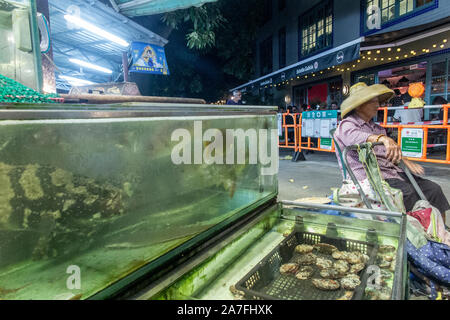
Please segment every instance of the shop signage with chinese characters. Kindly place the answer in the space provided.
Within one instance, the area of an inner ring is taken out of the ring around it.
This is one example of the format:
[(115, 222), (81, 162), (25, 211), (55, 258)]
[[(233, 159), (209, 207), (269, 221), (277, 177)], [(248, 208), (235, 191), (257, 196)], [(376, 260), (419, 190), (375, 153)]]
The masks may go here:
[(156, 74), (169, 75), (169, 71), (165, 54), (164, 48), (156, 45), (146, 43), (138, 42), (133, 42), (131, 46), (132, 62), (130, 72)]
[(424, 133), (423, 129), (412, 129), (404, 128), (402, 131), (401, 145), (402, 151), (403, 156), (408, 157), (418, 158), (422, 158), (423, 152)]

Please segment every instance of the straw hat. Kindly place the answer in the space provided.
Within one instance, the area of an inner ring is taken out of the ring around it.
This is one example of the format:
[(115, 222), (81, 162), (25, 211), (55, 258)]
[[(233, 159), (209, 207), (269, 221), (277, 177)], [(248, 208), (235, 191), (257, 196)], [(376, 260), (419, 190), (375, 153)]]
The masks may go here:
[(379, 98), (380, 104), (389, 100), (395, 95), (394, 91), (385, 86), (381, 84), (377, 84), (369, 86), (365, 83), (361, 82), (352, 86), (350, 90), (350, 94), (348, 98), (342, 103), (341, 108), (341, 114), (342, 118), (343, 118), (352, 111), (364, 104), (377, 97)]

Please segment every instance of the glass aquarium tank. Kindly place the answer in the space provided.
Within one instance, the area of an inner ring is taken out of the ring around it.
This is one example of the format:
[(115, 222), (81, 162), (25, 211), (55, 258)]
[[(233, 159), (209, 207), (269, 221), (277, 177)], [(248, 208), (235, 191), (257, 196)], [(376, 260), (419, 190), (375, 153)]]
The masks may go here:
[(206, 241), (277, 195), (277, 176), (278, 162), (270, 162), (271, 154), (278, 160), (276, 109), (265, 107), (227, 107), (199, 105), (128, 104), (109, 106), (63, 106), (0, 105), (0, 233), (0, 299), (87, 299), (112, 286), (123, 287), (145, 268), (167, 261)]
[(25, 0), (0, 0), (0, 74), (15, 80), (28, 87), (39, 91), (40, 87), (39, 77), (41, 76), (40, 65), (39, 34), (37, 30), (35, 1)]

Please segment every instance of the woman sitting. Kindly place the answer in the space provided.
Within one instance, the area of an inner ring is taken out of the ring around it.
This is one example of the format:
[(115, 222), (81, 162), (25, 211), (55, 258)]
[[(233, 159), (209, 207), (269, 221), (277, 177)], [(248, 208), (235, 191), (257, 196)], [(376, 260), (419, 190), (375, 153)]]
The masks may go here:
[[(341, 105), (341, 115), (343, 120), (335, 132), (335, 139), (341, 150), (349, 146), (362, 144), (368, 142), (374, 143), (381, 142), (385, 146), (377, 146), (373, 149), (377, 157), (382, 176), (390, 186), (402, 191), (406, 210), (410, 213), (417, 201), (421, 200), (411, 183), (402, 169), (397, 166), (401, 159), (415, 176), (417, 183), (430, 203), (440, 211), (445, 219), (445, 212), (450, 209), (450, 206), (440, 186), (433, 182), (419, 177), (425, 174), (424, 168), (418, 164), (402, 158), (402, 151), (395, 141), (388, 137), (384, 128), (374, 123), (373, 119), (380, 105), (394, 97), (394, 92), (385, 86), (380, 84), (368, 86), (364, 83), (358, 83), (351, 88), (350, 95)], [(360, 162), (356, 151), (349, 151), (348, 156), (348, 164), (355, 174), (358, 181), (366, 180), (366, 174), (363, 166)], [(342, 172), (342, 164), (337, 154), (339, 164)]]

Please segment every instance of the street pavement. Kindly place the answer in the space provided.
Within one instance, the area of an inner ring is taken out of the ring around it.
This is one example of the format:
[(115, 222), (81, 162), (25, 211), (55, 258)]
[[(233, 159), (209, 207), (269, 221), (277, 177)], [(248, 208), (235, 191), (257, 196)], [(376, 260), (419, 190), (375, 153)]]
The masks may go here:
[[(308, 161), (293, 162), (289, 160), (281, 160), (286, 156), (294, 154), (290, 151), (280, 150), (280, 157), (279, 184), (279, 200), (295, 200), (308, 197), (329, 197), (332, 193), (331, 188), (339, 188), (342, 184), (342, 177), (334, 153), (317, 152), (305, 156)], [(438, 183), (442, 188), (448, 200), (450, 198), (450, 166), (446, 165), (428, 164), (422, 164), (426, 172), (426, 178)], [(450, 211), (447, 211), (446, 225), (450, 227)]]

